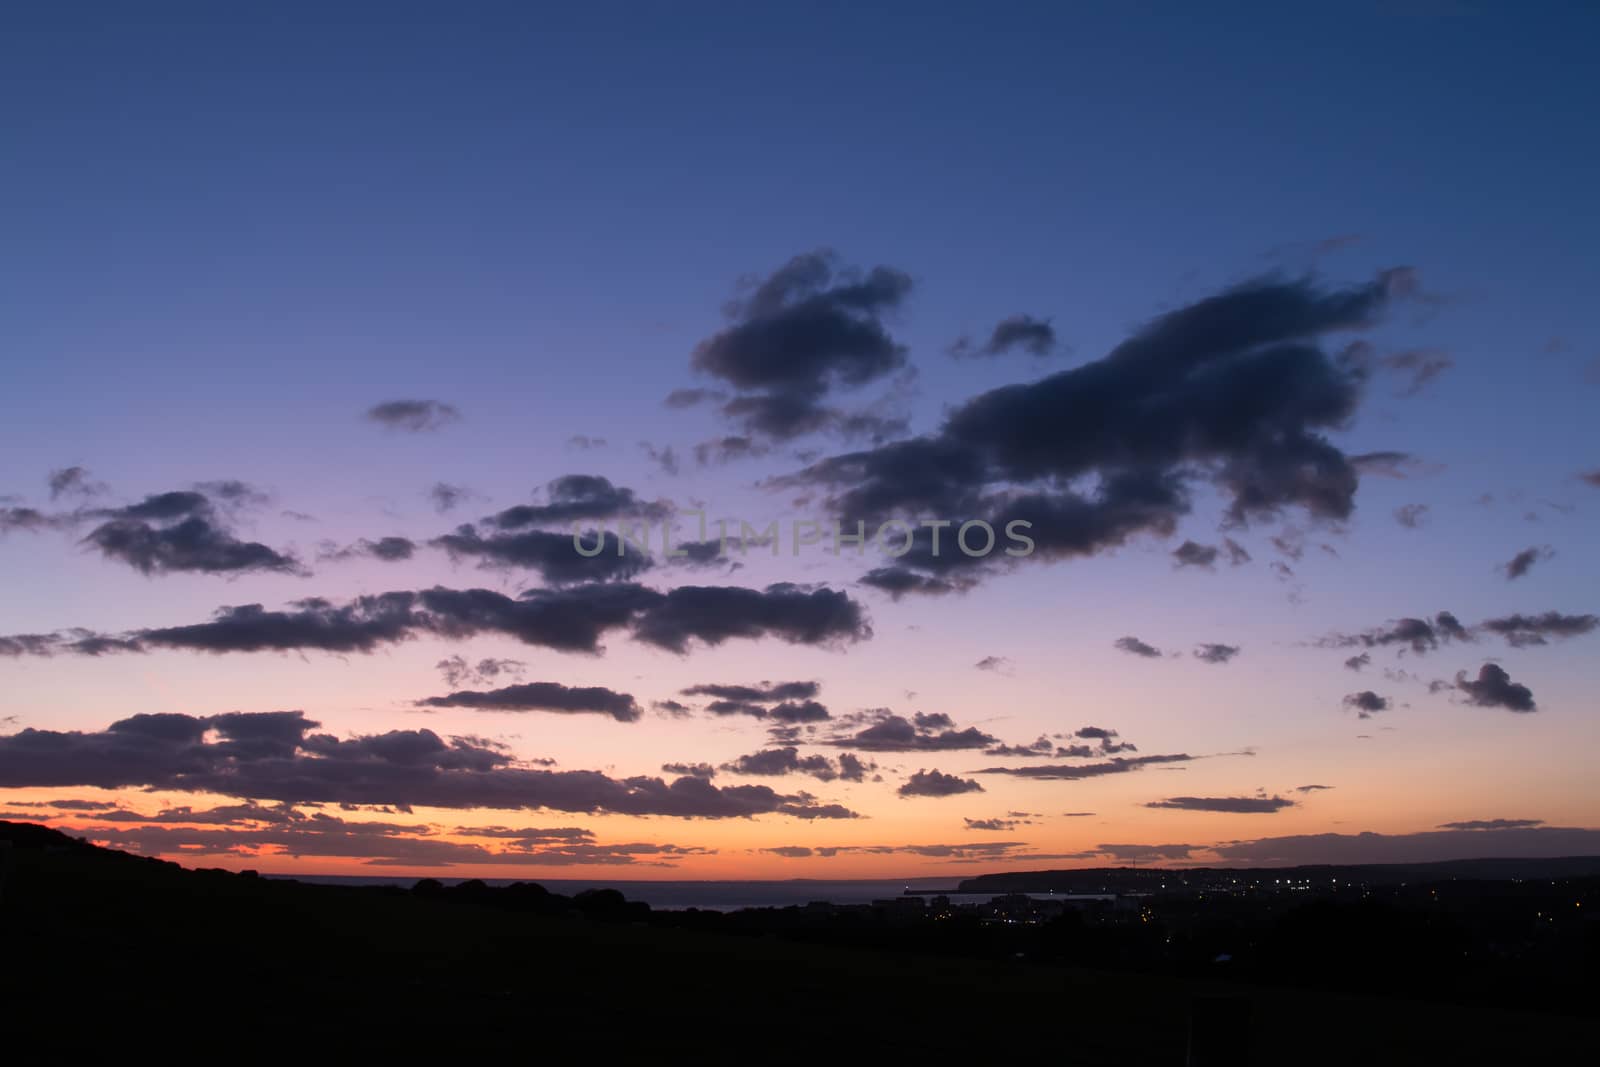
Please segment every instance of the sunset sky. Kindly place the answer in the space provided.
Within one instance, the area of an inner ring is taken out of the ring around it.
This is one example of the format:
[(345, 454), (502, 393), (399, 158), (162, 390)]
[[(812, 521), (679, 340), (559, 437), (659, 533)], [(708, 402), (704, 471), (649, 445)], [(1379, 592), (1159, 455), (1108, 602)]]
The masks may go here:
[[(33, 5), (0, 15), (0, 397), (0, 818), (41, 821), (98, 842), (195, 864), (279, 872), (507, 877), (848, 878), (1098, 865), (1346, 862), (1600, 853), (1595, 656), (1600, 652), (1600, 362), (1596, 8), (1419, 3), (1294, 12), (1266, 5), (1121, 13), (1118, 5), (582, 5), (261, 5)], [(875, 531), (885, 520), (951, 522), (935, 555), (925, 529), (907, 555), (795, 542), (795, 527)], [(716, 540), (715, 519), (779, 529), (777, 543), (669, 559), (662, 545)], [(968, 558), (950, 543), (969, 519), (993, 525), (996, 549)], [(651, 551), (613, 551), (619, 523), (649, 526)], [(592, 560), (573, 551), (573, 524), (612, 535)], [(1011, 521), (1033, 538), (1031, 555), (1006, 557)]]

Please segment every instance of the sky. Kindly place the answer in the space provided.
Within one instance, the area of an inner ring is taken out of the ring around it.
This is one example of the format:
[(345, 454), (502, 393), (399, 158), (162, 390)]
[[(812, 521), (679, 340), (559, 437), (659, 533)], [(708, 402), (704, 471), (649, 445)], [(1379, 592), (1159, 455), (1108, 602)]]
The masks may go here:
[(713, 879), (929, 876), (1044, 867), (1390, 861), (1600, 852), (1600, 798), (1592, 781), (1600, 525), (1600, 333), (1591, 320), (1600, 233), (1592, 6), (1423, 3), (1285, 9), (1270, 5), (745, 5), (279, 4), (254, 10), (174, 3), (17, 8), (0, 15), (0, 359), (0, 814), (185, 863), (280, 872)]

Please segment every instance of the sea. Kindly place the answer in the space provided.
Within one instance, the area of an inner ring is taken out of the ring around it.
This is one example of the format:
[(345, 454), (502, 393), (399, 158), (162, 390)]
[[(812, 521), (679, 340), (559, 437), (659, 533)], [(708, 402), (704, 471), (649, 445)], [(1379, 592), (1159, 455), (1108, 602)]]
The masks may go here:
[[(787, 907), (819, 902), (841, 905), (866, 904), (911, 893), (929, 896), (944, 893), (955, 903), (985, 902), (1001, 894), (996, 892), (955, 893), (955, 879), (921, 877), (898, 880), (785, 880), (769, 881), (593, 880), (548, 878), (526, 879), (483, 879), (488, 885), (506, 885), (519, 880), (533, 880), (555, 893), (571, 896), (588, 889), (609, 888), (618, 890), (629, 900), (642, 901), (659, 910), (681, 910), (690, 909), (729, 911), (754, 907)], [(323, 884), (412, 886), (418, 879), (414, 876), (334, 876), (294, 875), (299, 881)], [(466, 879), (438, 879), (448, 885)], [(1030, 894), (1045, 899), (1050, 894)]]

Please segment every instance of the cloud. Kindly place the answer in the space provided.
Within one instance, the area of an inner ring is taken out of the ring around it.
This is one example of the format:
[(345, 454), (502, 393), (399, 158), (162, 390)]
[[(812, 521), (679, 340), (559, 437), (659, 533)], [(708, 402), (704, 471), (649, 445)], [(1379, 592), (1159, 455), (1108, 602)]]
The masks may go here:
[(1145, 807), (1155, 809), (1168, 809), (1242, 814), (1257, 813), (1273, 814), (1287, 807), (1295, 806), (1295, 802), (1279, 796), (1265, 797), (1203, 797), (1181, 796), (1145, 803)]
[(81, 466), (72, 466), (51, 471), (47, 480), (51, 500), (55, 501), (64, 496), (91, 497), (107, 492), (109, 488), (103, 483), (94, 481), (89, 471)]
[(1397, 522), (1404, 527), (1412, 529), (1420, 528), (1424, 523), (1430, 510), (1427, 504), (1410, 503), (1397, 508), (1394, 513)]
[(632, 489), (616, 486), (602, 475), (570, 474), (552, 480), (545, 488), (545, 503), (516, 505), (484, 520), (489, 524), (503, 530), (552, 525), (570, 526), (574, 522), (624, 518), (638, 519), (652, 522), (664, 519), (672, 513), (670, 505), (661, 501), (650, 502), (639, 499)]
[(842, 780), (858, 782), (863, 781), (867, 772), (877, 770), (877, 764), (865, 762), (848, 753), (842, 754), (837, 762), (823, 755), (801, 756), (793, 745), (766, 749), (740, 757), (721, 766), (721, 770), (748, 776), (780, 776), (792, 774), (807, 774), (824, 781)]
[(517, 660), (490, 657), (482, 658), (474, 665), (459, 655), (453, 655), (437, 662), (434, 667), (440, 671), (446, 683), (456, 689), (468, 683), (484, 684), (504, 676), (519, 677), (526, 664)]
[(1544, 819), (1518, 819), (1496, 818), (1496, 819), (1459, 821), (1440, 824), (1439, 829), (1475, 831), (1530, 828), (1543, 825)]
[(596, 771), (554, 771), (516, 761), (501, 749), (467, 738), (444, 739), (430, 730), (397, 730), (342, 739), (314, 731), (321, 725), (296, 711), (192, 716), (174, 713), (132, 716), (97, 732), (30, 730), (0, 737), (0, 788), (132, 788), (211, 793), (261, 801), (452, 808), (547, 809), (558, 811), (705, 818), (734, 818), (776, 813), (805, 818), (852, 818), (856, 814), (836, 805), (820, 804), (807, 794), (780, 794), (765, 786), (718, 787), (692, 775), (671, 781), (645, 776), (616, 779)]
[(1335, 787), (1319, 784), (1310, 784), (1295, 787), (1294, 791), (1304, 794), (1308, 794), (1313, 792), (1333, 789)]
[(920, 770), (915, 773), (900, 786), (896, 793), (902, 797), (943, 797), (967, 793), (984, 791), (980, 783), (973, 779), (964, 779), (954, 775), (945, 774), (936, 770)]
[(820, 683), (813, 681), (794, 681), (780, 683), (762, 682), (756, 685), (700, 684), (683, 689), (681, 694), (691, 696), (710, 696), (718, 699), (762, 703), (791, 700), (812, 699), (820, 693)]
[[(307, 815), (293, 810), (288, 819), (265, 819), (262, 814), (279, 809), (242, 809), (236, 807), (205, 812), (175, 809), (147, 817), (130, 812), (134, 820), (157, 824), (133, 828), (86, 826), (73, 828), (94, 842), (144, 855), (258, 857), (262, 855), (359, 859), (372, 866), (435, 867), (467, 864), (560, 867), (577, 865), (670, 866), (683, 857), (710, 854), (715, 850), (658, 843), (599, 843), (591, 831), (572, 827), (456, 828), (444, 837), (444, 828), (433, 825), (354, 821), (319, 812)], [(209, 828), (219, 823), (236, 823), (225, 829)], [(461, 841), (458, 837), (477, 837), (484, 841)]]
[(1218, 557), (1220, 550), (1214, 546), (1200, 544), (1186, 539), (1172, 554), (1176, 566), (1183, 567), (1190, 566), (1211, 569)]
[(948, 751), (985, 748), (998, 742), (996, 738), (973, 727), (957, 730), (949, 716), (939, 713), (930, 714), (918, 713), (909, 719), (882, 709), (840, 720), (840, 732), (819, 743), (876, 752)]
[(535, 571), (550, 585), (627, 580), (654, 567), (653, 559), (636, 545), (631, 548), (614, 532), (590, 530), (583, 534), (537, 530), (481, 535), (472, 524), (462, 524), (453, 533), (434, 538), (430, 546), (443, 549), (454, 559), (469, 557), (480, 559), (483, 566), (522, 568)]
[[(828, 490), (827, 504), (848, 521), (944, 515), (981, 516), (998, 530), (1013, 520), (1031, 521), (1036, 558), (1057, 559), (1098, 553), (1140, 534), (1169, 535), (1189, 509), (1189, 485), (1202, 480), (1224, 490), (1229, 521), (1240, 523), (1297, 509), (1324, 520), (1349, 517), (1359, 476), (1355, 463), (1323, 435), (1346, 425), (1359, 407), (1366, 371), (1355, 362), (1327, 355), (1315, 343), (1321, 335), (1367, 327), (1415, 283), (1407, 272), (1395, 270), (1355, 288), (1325, 292), (1308, 282), (1267, 279), (1248, 283), (1162, 316), (1098, 360), (1029, 383), (999, 387), (954, 408), (938, 432), (820, 461), (769, 484), (776, 488), (804, 486)], [(897, 566), (938, 576), (944, 571), (994, 569), (1014, 562), (987, 556), (977, 563), (948, 553), (943, 560), (902, 557)], [(1081, 492), (1068, 487), (1091, 477), (1096, 483)]]
[(982, 658), (973, 665), (979, 670), (1001, 673), (1008, 673), (1011, 667), (1011, 662), (1007, 657), (992, 655)]
[(1466, 694), (1470, 703), (1484, 707), (1500, 707), (1517, 713), (1529, 713), (1537, 710), (1531, 689), (1524, 685), (1512, 682), (1507, 672), (1497, 664), (1487, 662), (1481, 667), (1477, 679), (1469, 679), (1464, 671), (1456, 675), (1455, 688)]
[(912, 280), (903, 272), (881, 265), (865, 273), (841, 266), (833, 251), (821, 250), (796, 256), (727, 305), (731, 325), (699, 343), (691, 357), (694, 368), (724, 381), (739, 393), (722, 405), (724, 414), (742, 421), (746, 433), (781, 440), (837, 425), (842, 414), (822, 402), (830, 390), (858, 388), (903, 368), (907, 350), (890, 336), (883, 319), (901, 305), (912, 289)]
[(606, 438), (582, 434), (576, 434), (567, 438), (566, 446), (571, 449), (579, 451), (586, 451), (605, 448), (607, 444)]
[(157, 648), (212, 652), (307, 651), (362, 653), (424, 635), (459, 641), (481, 634), (501, 634), (530, 645), (574, 652), (599, 653), (604, 633), (627, 628), (636, 639), (681, 654), (694, 642), (715, 646), (729, 640), (774, 637), (792, 644), (833, 645), (865, 640), (872, 632), (857, 603), (841, 592), (781, 583), (763, 588), (681, 586), (664, 593), (626, 582), (559, 589), (531, 589), (514, 598), (492, 590), (435, 588), (357, 597), (341, 605), (317, 597), (293, 602), (287, 610), (269, 611), (259, 604), (223, 607), (208, 622), (107, 635), (81, 629), (45, 635), (0, 635), (0, 655), (104, 654), (110, 652), (142, 652)]
[(1501, 566), (1508, 580), (1514, 580), (1525, 576), (1536, 563), (1553, 558), (1555, 552), (1548, 546), (1542, 547), (1530, 547), (1519, 552), (1510, 560)]
[(367, 411), (365, 417), (391, 430), (410, 432), (430, 432), (461, 419), (461, 412), (452, 405), (434, 400), (396, 400), (378, 404)]
[(1001, 832), (1010, 832), (1021, 826), (1033, 824), (1031, 820), (1023, 818), (984, 818), (978, 819), (964, 818), (965, 828), (970, 831)]
[(1600, 626), (1600, 617), (1593, 614), (1567, 615), (1552, 611), (1537, 615), (1516, 614), (1488, 619), (1478, 624), (1477, 629), (1499, 636), (1513, 647), (1529, 647), (1547, 644), (1552, 639), (1558, 640), (1589, 634)]
[(1177, 754), (1149, 755), (1128, 757), (1115, 757), (1098, 763), (1058, 765), (1040, 765), (1017, 767), (993, 767), (981, 769), (972, 773), (1007, 775), (1042, 780), (1078, 780), (1136, 771), (1146, 766), (1192, 761), (1195, 757), (1183, 753)]
[(294, 574), (303, 573), (303, 568), (295, 558), (259, 543), (241, 541), (207, 517), (196, 515), (164, 527), (131, 520), (120, 520), (102, 524), (85, 537), (85, 543), (97, 548), (105, 557), (125, 562), (146, 575), (177, 572), (232, 573), (271, 571)]
[(564, 713), (594, 712), (609, 715), (620, 722), (633, 722), (641, 718), (642, 712), (633, 695), (601, 687), (572, 687), (552, 682), (526, 682), (487, 691), (463, 690), (417, 701), (417, 706), (429, 708), (461, 707), (475, 710), (513, 712), (542, 711)]
[(1212, 848), (1223, 862), (1263, 865), (1418, 863), (1490, 857), (1513, 858), (1589, 855), (1600, 853), (1600, 830), (1537, 826), (1493, 830), (1438, 830), (1404, 834), (1361, 833), (1357, 834), (1330, 833), (1274, 837), (1223, 843)]
[(881, 845), (795, 846), (765, 847), (762, 852), (786, 858), (833, 857), (847, 854), (870, 855), (909, 855), (948, 860), (955, 863), (989, 863), (1008, 858), (1027, 858), (1036, 860), (1082, 858), (1076, 855), (1065, 856), (1036, 853), (1027, 843), (1018, 841), (989, 841), (951, 844), (945, 843)]
[(1394, 620), (1384, 626), (1354, 634), (1334, 634), (1319, 642), (1322, 646), (1339, 648), (1356, 647), (1376, 648), (1399, 645), (1419, 655), (1435, 650), (1443, 643), (1458, 640), (1471, 640), (1470, 633), (1451, 612), (1441, 612), (1431, 620), (1409, 617)]
[(1372, 714), (1387, 710), (1391, 707), (1391, 701), (1387, 698), (1381, 696), (1370, 690), (1347, 694), (1343, 699), (1343, 706), (1358, 710), (1358, 717), (1363, 719), (1370, 718)]
[(679, 388), (671, 391), (664, 399), (663, 405), (670, 409), (684, 409), (694, 407), (704, 403), (718, 403), (727, 399), (727, 394), (720, 390), (700, 388)]
[(1403, 396), (1414, 396), (1430, 383), (1454, 366), (1454, 361), (1447, 353), (1434, 349), (1413, 349), (1392, 354), (1383, 358), (1380, 363), (1385, 369), (1400, 373), (1409, 379), (1401, 394)]
[(400, 562), (412, 559), (416, 548), (416, 543), (404, 537), (388, 536), (375, 541), (364, 538), (342, 548), (332, 543), (327, 543), (319, 558), (325, 561), (342, 561), (362, 557), (375, 559), (385, 562)]
[(260, 495), (241, 482), (219, 482), (200, 488), (152, 494), (138, 503), (116, 508), (102, 508), (72, 516), (73, 520), (92, 517), (103, 521), (86, 535), (82, 542), (99, 550), (103, 556), (128, 564), (146, 575), (187, 572), (212, 574), (258, 572), (305, 573), (298, 559), (259, 543), (239, 540), (231, 533), (218, 505), (233, 508), (259, 501)]
[(1349, 657), (1344, 661), (1344, 666), (1348, 669), (1358, 672), (1371, 663), (1371, 654), (1363, 652), (1357, 655)]
[(1239, 654), (1241, 650), (1239, 646), (1233, 646), (1215, 643), (1205, 643), (1197, 646), (1193, 652), (1195, 658), (1207, 663), (1216, 664), (1226, 663)]
[(1161, 650), (1132, 636), (1125, 636), (1114, 642), (1114, 647), (1122, 651), (1145, 658), (1160, 658), (1163, 654)]
[(443, 514), (450, 512), (460, 504), (475, 495), (469, 488), (444, 482), (437, 482), (429, 489), (427, 494), (436, 512)]
[(957, 358), (980, 357), (996, 357), (1016, 348), (1036, 357), (1046, 357), (1058, 351), (1061, 346), (1055, 330), (1050, 320), (1036, 318), (1030, 315), (1020, 314), (1005, 318), (995, 325), (986, 341), (980, 346), (964, 335), (949, 347), (949, 354)]

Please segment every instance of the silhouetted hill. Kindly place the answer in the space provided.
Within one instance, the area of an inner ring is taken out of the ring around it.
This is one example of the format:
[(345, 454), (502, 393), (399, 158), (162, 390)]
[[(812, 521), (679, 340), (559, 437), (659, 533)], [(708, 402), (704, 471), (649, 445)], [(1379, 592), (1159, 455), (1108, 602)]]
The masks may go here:
[[(1219, 1032), (1230, 1063), (1472, 1063), (1581, 1062), (1588, 1020), (1536, 1013), (1434, 1004), (1025, 962), (980, 940), (983, 956), (946, 955), (934, 940), (871, 948), (820, 942), (849, 935), (850, 923), (823, 937), (782, 925), (805, 908), (730, 916), (653, 912), (609, 889), (568, 899), (529, 882), (506, 887), (424, 880), (413, 888), (316, 885), (217, 870), (198, 870), (94, 847), (42, 826), (0, 822), (0, 1003), (5, 1005), (3, 1039), (12, 1048), (44, 1045), (52, 1061), (139, 1055), (174, 1061), (357, 1056), (402, 1059), (489, 1056), (562, 1062), (812, 1063), (819, 1058), (904, 1063), (996, 1063), (1043, 1058), (1062, 1063), (1181, 1065), (1195, 1005)], [(1029, 928), (1045, 937), (1072, 936), (1072, 926)], [(862, 937), (883, 937), (868, 918)], [(1000, 925), (977, 933), (1010, 936)]]
[(1161, 885), (1223, 883), (1240, 880), (1260, 882), (1309, 880), (1318, 883), (1333, 881), (1386, 885), (1432, 880), (1457, 879), (1495, 880), (1600, 876), (1600, 856), (1551, 858), (1482, 858), (1407, 864), (1320, 865), (1281, 867), (1091, 868), (991, 873), (960, 881), (957, 889), (962, 892), (1070, 892), (1147, 891)]

